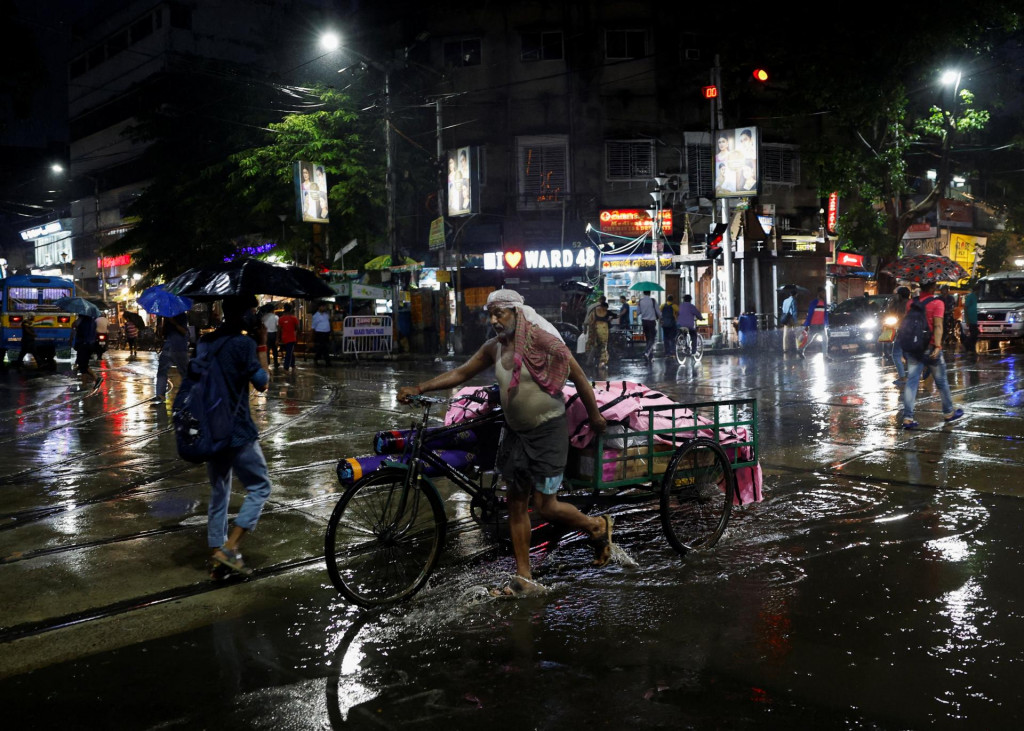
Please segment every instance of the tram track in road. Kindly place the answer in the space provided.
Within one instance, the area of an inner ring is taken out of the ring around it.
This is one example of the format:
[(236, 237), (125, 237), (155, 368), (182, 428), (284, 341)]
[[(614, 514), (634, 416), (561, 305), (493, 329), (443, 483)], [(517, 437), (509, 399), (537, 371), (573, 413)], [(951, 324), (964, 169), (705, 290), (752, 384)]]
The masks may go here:
[[(0, 628), (0, 645), (35, 636), (88, 624), (165, 604), (235, 587), (253, 585), (293, 571), (324, 562), (324, 555), (318, 554), (288, 559), (272, 565), (255, 569), (251, 577), (244, 580), (211, 581), (207, 580), (148, 594), (121, 599), (104, 605), (62, 615)], [(471, 518), (463, 518), (450, 524), (445, 538), (449, 540), (456, 535), (481, 529)], [(459, 556), (455, 563), (459, 565), (468, 564), (494, 551), (500, 543), (495, 542), (478, 550)]]

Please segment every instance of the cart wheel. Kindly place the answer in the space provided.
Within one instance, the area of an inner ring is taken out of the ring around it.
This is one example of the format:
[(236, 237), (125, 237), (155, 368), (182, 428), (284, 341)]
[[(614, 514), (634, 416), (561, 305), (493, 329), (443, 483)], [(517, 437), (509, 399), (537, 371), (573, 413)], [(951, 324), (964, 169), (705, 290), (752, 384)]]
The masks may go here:
[(735, 477), (727, 456), (719, 445), (707, 438), (697, 438), (680, 447), (673, 456), (663, 477), (660, 506), (663, 528), (670, 543), (680, 554), (685, 555), (689, 550), (709, 548), (715, 545), (724, 531), (730, 517), (735, 491)]
[(327, 570), (336, 589), (353, 603), (366, 607), (383, 605), (408, 599), (422, 588), (438, 563), (445, 536), (446, 520), (443, 504), (433, 487), (422, 483), (406, 488), (407, 471), (399, 468), (384, 468), (369, 475), (348, 488), (336, 506), (329, 521), (325, 539), (325, 551)]

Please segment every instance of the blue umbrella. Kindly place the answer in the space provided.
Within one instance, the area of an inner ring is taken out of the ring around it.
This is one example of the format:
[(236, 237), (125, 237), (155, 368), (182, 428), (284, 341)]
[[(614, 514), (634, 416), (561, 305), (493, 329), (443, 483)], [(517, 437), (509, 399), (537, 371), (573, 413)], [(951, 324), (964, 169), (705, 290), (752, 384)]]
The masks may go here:
[(148, 312), (159, 316), (172, 317), (188, 311), (192, 306), (192, 301), (188, 298), (173, 294), (165, 289), (163, 285), (156, 285), (143, 291), (137, 299), (138, 305)]
[(96, 305), (81, 297), (64, 297), (56, 300), (52, 303), (61, 311), (95, 318), (100, 316), (100, 310)]

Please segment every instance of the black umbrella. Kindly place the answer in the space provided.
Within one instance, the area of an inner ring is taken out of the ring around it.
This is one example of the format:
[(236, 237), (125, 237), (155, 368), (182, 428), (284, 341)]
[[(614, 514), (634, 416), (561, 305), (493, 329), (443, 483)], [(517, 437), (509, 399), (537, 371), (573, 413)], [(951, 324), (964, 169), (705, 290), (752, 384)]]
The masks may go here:
[(227, 263), (206, 267), (190, 269), (167, 284), (165, 289), (178, 295), (207, 300), (220, 299), (227, 296), (245, 294), (258, 294), (309, 299), (335, 296), (334, 290), (313, 272), (299, 267), (274, 264), (253, 258), (242, 258)]

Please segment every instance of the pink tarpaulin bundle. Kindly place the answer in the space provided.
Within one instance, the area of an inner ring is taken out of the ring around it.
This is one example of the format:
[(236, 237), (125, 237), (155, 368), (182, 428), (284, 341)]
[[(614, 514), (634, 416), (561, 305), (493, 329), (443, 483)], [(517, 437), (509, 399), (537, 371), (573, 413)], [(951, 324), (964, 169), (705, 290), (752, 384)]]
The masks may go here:
[[(663, 393), (639, 383), (628, 381), (599, 381), (594, 383), (594, 390), (599, 409), (609, 423), (604, 445), (614, 452), (647, 444), (649, 430), (664, 432), (651, 435), (656, 445), (678, 445), (697, 437), (711, 438), (724, 448), (730, 461), (751, 461), (752, 447), (744, 443), (750, 441), (748, 427), (720, 427), (716, 436), (713, 421), (682, 406)], [(595, 435), (590, 426), (587, 411), (573, 386), (567, 383), (562, 392), (566, 407), (571, 447), (584, 449), (593, 442)], [(761, 466), (757, 465), (736, 469), (737, 490), (736, 505), (763, 500)], [(457, 400), (459, 396), (475, 395), (482, 390), (477, 387), (468, 387), (460, 390), (445, 417), (445, 424), (449, 425), (490, 412), (494, 405), (466, 400)], [(615, 461), (601, 468), (615, 470)], [(653, 411), (648, 407), (665, 407)]]

